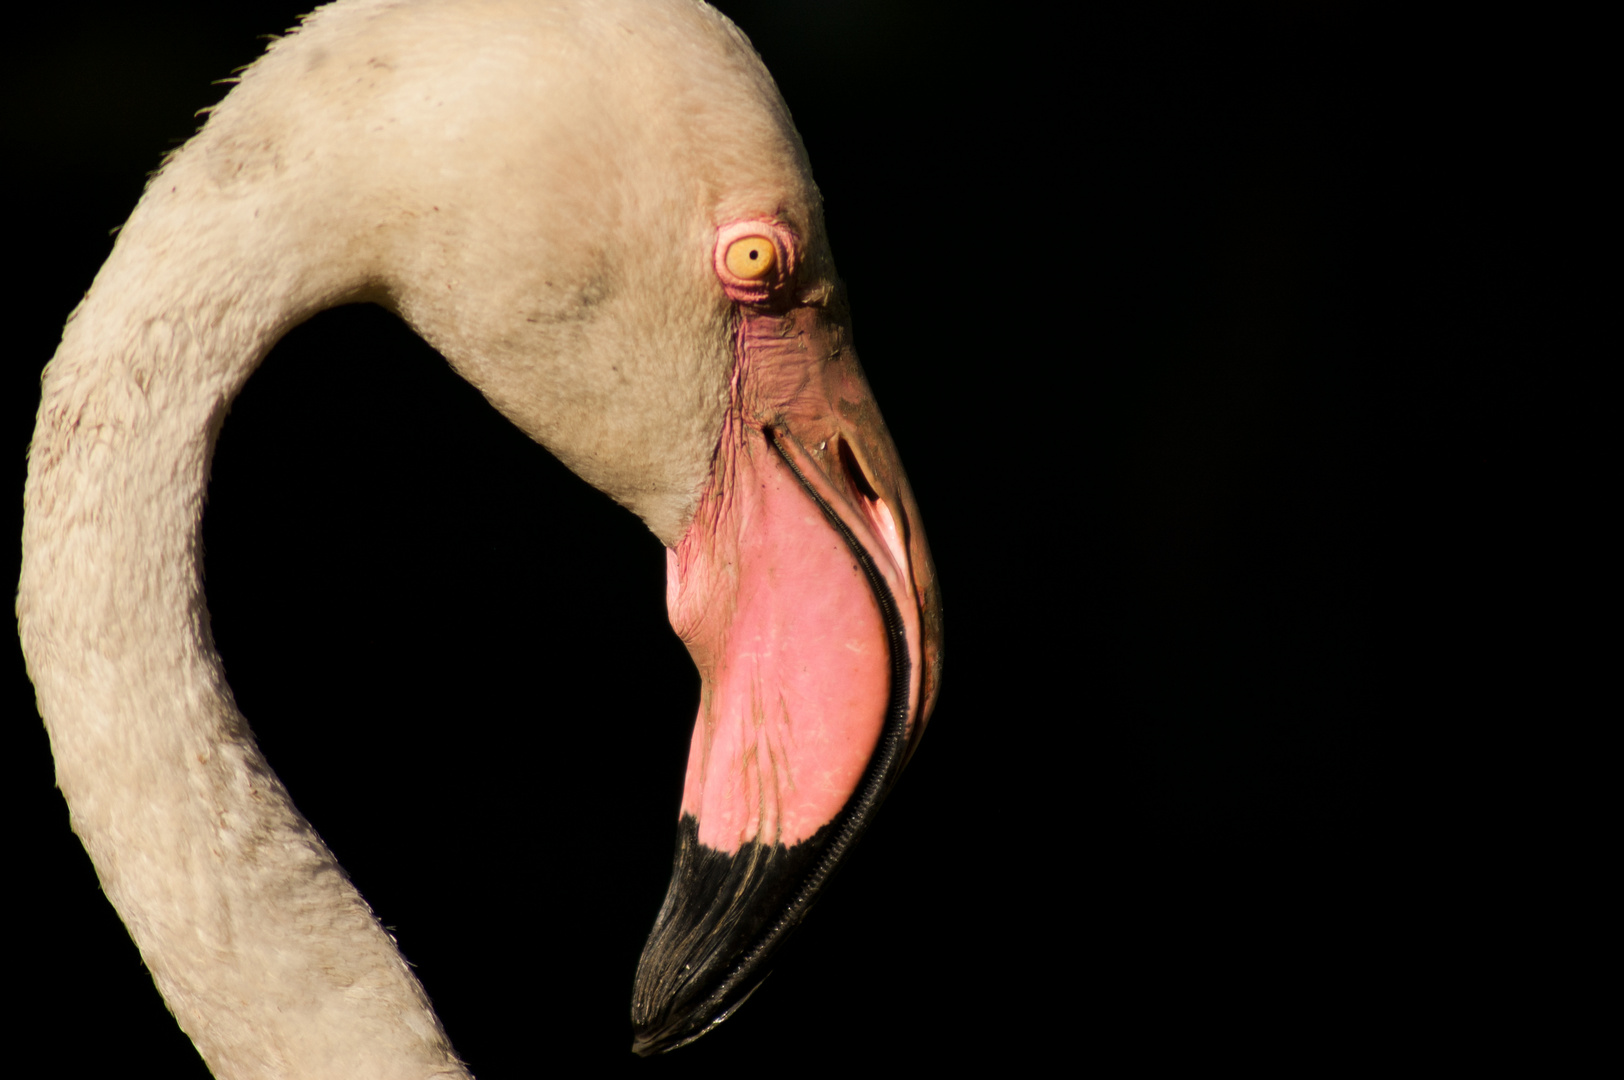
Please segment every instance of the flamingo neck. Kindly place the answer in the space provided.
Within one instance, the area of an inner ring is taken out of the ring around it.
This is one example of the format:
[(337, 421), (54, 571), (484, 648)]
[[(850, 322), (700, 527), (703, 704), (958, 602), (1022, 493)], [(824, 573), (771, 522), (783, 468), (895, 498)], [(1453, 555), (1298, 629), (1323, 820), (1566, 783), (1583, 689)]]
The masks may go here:
[(70, 325), (46, 373), (25, 494), (24, 564), (17, 603), (21, 636), (73, 825), (170, 1008), (217, 1077), (466, 1077), (426, 997), (392, 941), (266, 762), (233, 698), (212, 640), (201, 579), (200, 526), (213, 441), (231, 399), (279, 335), (316, 308), (364, 288), (359, 280), (311, 269), (272, 225), (256, 228), (254, 199), (199, 198), (185, 161), (176, 161), (156, 180)]

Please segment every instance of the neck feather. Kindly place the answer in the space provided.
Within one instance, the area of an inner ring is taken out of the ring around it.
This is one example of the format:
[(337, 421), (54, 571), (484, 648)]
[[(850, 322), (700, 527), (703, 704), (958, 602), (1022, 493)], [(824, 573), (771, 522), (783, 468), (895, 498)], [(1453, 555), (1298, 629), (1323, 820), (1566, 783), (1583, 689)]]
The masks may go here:
[(217, 1077), (466, 1077), (415, 976), (262, 756), (230, 693), (211, 636), (201, 580), (200, 524), (214, 439), (231, 399), (277, 338), (312, 311), (367, 290), (364, 278), (341, 268), (315, 271), (296, 256), (303, 247), (263, 224), (253, 199), (201, 198), (183, 155), (155, 181), (70, 325), (46, 373), (25, 494), (24, 564), (17, 602), (21, 635), (73, 825), (170, 1007)]

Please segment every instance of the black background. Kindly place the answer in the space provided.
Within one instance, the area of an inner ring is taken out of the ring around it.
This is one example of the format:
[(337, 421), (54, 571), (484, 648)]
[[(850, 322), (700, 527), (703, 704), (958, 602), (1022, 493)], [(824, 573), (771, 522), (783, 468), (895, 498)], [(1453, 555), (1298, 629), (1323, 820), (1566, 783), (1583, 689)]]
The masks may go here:
[[(746, 30), (777, 79), (807, 143), (855, 316), (856, 341), (916, 490), (946, 595), (947, 669), (931, 732), (873, 830), (761, 991), (724, 1028), (674, 1056), (640, 1063), (628, 1054), (631, 973), (665, 887), (697, 679), (664, 619), (662, 549), (643, 527), (510, 428), (421, 342), (376, 308), (332, 310), (288, 335), (242, 394), (220, 440), (204, 533), (213, 626), (239, 701), (281, 776), (416, 966), (460, 1052), (486, 1078), (558, 1061), (656, 1074), (717, 1069), (1125, 1056), (1141, 1064), (1228, 1047), (1248, 1058), (1287, 1055), (1306, 1034), (1320, 1057), (1369, 1048), (1422, 1022), (1430, 962), (1414, 945), (1416, 854), (1401, 829), (1402, 750), (1390, 739), (1372, 521), (1388, 443), (1373, 373), (1415, 341), (1426, 286), (1411, 254), (1383, 246), (1392, 191), (1414, 181), (1404, 28), (1335, 5), (1141, 6), (1111, 17), (847, 0), (720, 5)], [(293, 22), (300, 5), (163, 3), (47, 9), (4, 73), (16, 284), (5, 388), (4, 473), (19, 494), (40, 369), (163, 150), (185, 139), (227, 75)], [(53, 1054), (62, 1075), (203, 1075), (72, 836), (19, 657), (3, 729), (12, 851), (17, 1033)]]

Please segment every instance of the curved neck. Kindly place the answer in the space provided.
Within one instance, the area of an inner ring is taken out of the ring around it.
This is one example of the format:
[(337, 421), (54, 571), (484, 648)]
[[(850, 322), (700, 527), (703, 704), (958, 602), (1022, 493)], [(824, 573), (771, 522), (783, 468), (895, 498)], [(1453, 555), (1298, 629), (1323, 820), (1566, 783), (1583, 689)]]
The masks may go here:
[(366, 288), (357, 276), (312, 269), (274, 225), (255, 225), (263, 205), (209, 193), (181, 160), (155, 181), (70, 325), (46, 373), (25, 494), (24, 562), (17, 603), (21, 636), (73, 826), (177, 1019), (218, 1077), (467, 1077), (409, 966), (263, 758), (229, 691), (210, 633), (201, 582), (200, 524), (214, 437), (232, 397), (277, 338), (313, 310)]

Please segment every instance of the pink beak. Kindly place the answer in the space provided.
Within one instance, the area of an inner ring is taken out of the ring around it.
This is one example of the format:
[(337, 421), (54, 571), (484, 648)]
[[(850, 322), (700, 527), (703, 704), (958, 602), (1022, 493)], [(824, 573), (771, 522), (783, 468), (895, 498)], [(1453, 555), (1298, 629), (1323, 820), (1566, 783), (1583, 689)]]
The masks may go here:
[(690, 1042), (727, 1017), (758, 985), (774, 952), (810, 907), (835, 867), (866, 827), (917, 744), (935, 699), (940, 677), (940, 598), (918, 511), (898, 457), (848, 340), (845, 319), (821, 307), (801, 306), (778, 311), (748, 310), (741, 317), (731, 398), (709, 485), (688, 534), (668, 554), (668, 609), (702, 676), (701, 704), (689, 756), (673, 879), (639, 966), (633, 1008), (637, 1053), (660, 1053)]

